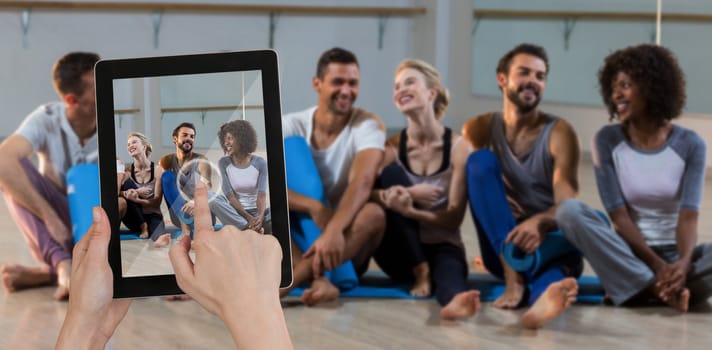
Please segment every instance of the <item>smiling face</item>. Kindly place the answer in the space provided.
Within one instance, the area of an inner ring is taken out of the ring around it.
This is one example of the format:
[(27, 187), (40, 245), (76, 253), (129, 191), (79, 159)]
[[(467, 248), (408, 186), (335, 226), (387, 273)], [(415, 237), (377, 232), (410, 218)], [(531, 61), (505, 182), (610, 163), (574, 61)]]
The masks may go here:
[(319, 95), (319, 107), (325, 107), (332, 113), (336, 115), (349, 116), (359, 92), (359, 69), (357, 65), (353, 63), (347, 64), (335, 63), (331, 63), (326, 67), (323, 78), (314, 77), (313, 82), (314, 89)]
[(128, 138), (127, 145), (127, 150), (128, 154), (132, 157), (135, 157), (141, 154), (145, 154), (146, 148), (146, 147), (141, 140), (141, 139), (135, 136), (132, 136)]
[(189, 153), (192, 151), (195, 138), (195, 132), (193, 129), (186, 127), (182, 127), (177, 131), (177, 136), (173, 137), (173, 141), (176, 145), (177, 148), (185, 154)]
[(546, 64), (541, 58), (527, 54), (518, 54), (512, 58), (509, 71), (506, 74), (502, 73), (497, 74), (498, 83), (506, 99), (512, 103), (518, 108), (520, 112), (526, 113), (535, 109), (539, 103), (546, 86), (547, 71)]
[(619, 120), (623, 122), (634, 118), (643, 116), (645, 113), (645, 102), (641, 94), (638, 86), (632, 78), (627, 73), (620, 71), (615, 76), (611, 84), (612, 91), (611, 100), (614, 106), (615, 112), (619, 119)]
[(235, 138), (231, 133), (228, 132), (224, 134), (223, 148), (227, 156), (231, 156), (236, 152), (238, 151), (238, 145)]
[(402, 113), (406, 114), (426, 108), (432, 109), (436, 94), (436, 90), (428, 88), (424, 74), (413, 68), (404, 68), (397, 73), (395, 77), (393, 98), (396, 106)]

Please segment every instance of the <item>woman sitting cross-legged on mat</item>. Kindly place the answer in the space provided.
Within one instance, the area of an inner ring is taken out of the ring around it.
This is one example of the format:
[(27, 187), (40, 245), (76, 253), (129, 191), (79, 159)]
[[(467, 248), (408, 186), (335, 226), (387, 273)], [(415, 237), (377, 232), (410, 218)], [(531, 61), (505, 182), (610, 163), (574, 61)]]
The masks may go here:
[(122, 218), (123, 224), (132, 231), (140, 233), (140, 238), (146, 239), (150, 237), (154, 242), (154, 247), (163, 247), (170, 243), (170, 234), (166, 232), (160, 207), (162, 199), (162, 188), (160, 179), (163, 172), (161, 166), (156, 166), (149, 158), (153, 148), (146, 136), (137, 132), (133, 132), (128, 135), (127, 151), (133, 159), (133, 163), (127, 166), (119, 195), (126, 200), (126, 210)]
[(589, 207), (579, 201), (569, 200), (558, 208), (557, 219), (567, 238), (581, 250), (598, 276), (609, 298), (617, 306), (656, 298), (683, 312), (696, 303), (705, 302), (712, 294), (712, 242), (696, 246), (699, 211), (705, 175), (706, 147), (703, 139), (693, 131), (671, 123), (672, 119), (679, 117), (686, 101), (684, 75), (672, 53), (663, 47), (645, 44), (616, 51), (607, 57), (599, 73), (600, 92), (612, 119), (616, 118), (621, 122), (603, 127), (594, 137), (593, 160), (601, 200), (613, 223), (613, 228), (608, 227)]
[(378, 185), (381, 189), (373, 191), (372, 199), (385, 207), (387, 218), (386, 231), (381, 245), (373, 257), (385, 273), (395, 280), (413, 282), (411, 294), (420, 297), (428, 297), (433, 290), (442, 308), (440, 316), (447, 319), (470, 317), (480, 308), (479, 291), (467, 289), (466, 281), (468, 268), (459, 228), (465, 209), (464, 202), (459, 209), (458, 220), (438, 214), (434, 211), (447, 208), (452, 168), (450, 160), (452, 145), (461, 138), (440, 123), (448, 103), (447, 92), (441, 84), (439, 73), (430, 65), (422, 61), (409, 59), (400, 63), (396, 70), (394, 90), (394, 101), (397, 107), (408, 119), (408, 127), (387, 141), (385, 161)]
[(236, 213), (247, 221), (247, 228), (261, 233), (272, 233), (270, 209), (266, 207), (268, 176), (267, 160), (254, 154), (257, 146), (257, 134), (251, 123), (246, 120), (233, 120), (222, 125), (218, 133), (220, 144), (226, 155), (219, 160), (218, 165), (222, 178), (222, 190), (230, 205), (235, 209)]

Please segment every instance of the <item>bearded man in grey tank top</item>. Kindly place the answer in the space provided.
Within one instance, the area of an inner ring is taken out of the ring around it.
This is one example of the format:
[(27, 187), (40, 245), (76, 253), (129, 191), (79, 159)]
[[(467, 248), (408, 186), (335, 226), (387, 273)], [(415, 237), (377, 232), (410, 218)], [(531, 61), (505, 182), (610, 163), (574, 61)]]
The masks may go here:
[(526, 253), (535, 252), (549, 232), (557, 230), (555, 215), (557, 205), (566, 199), (576, 197), (578, 192), (577, 170), (580, 156), (578, 139), (569, 123), (537, 109), (546, 85), (549, 70), (546, 53), (543, 48), (529, 44), (521, 44), (503, 56), (499, 62), (496, 74), (498, 85), (503, 95), (503, 111), (477, 116), (464, 124), (463, 131), (464, 142), (455, 150), (453, 184), (463, 189), (455, 201), (469, 200), (478, 233), (479, 243), (485, 266), (491, 273), (505, 280), (505, 292), (493, 302), (494, 306), (503, 309), (512, 309), (527, 305), (532, 306), (522, 317), (522, 325), (528, 328), (537, 328), (558, 316), (576, 300), (578, 286), (576, 280), (582, 271), (582, 258), (578, 252), (565, 254), (544, 266), (535, 273), (525, 273), (514, 271), (502, 257), (502, 246), (510, 243)]

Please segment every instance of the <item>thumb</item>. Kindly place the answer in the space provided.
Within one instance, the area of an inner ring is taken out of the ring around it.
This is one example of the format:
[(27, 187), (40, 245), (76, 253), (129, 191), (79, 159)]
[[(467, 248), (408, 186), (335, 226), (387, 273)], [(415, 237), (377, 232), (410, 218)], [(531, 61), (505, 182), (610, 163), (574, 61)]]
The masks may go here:
[(73, 252), (73, 258), (76, 262), (76, 266), (78, 267), (84, 259), (90, 249), (101, 256), (108, 256), (108, 248), (111, 232), (107, 216), (103, 209), (100, 207), (96, 206), (92, 208), (93, 224), (87, 231), (83, 237), (75, 246)]
[(194, 270), (194, 266), (189, 255), (191, 240), (189, 236), (183, 236), (169, 249), (169, 257), (175, 273), (178, 285), (182, 290), (188, 294), (190, 294), (195, 281)]

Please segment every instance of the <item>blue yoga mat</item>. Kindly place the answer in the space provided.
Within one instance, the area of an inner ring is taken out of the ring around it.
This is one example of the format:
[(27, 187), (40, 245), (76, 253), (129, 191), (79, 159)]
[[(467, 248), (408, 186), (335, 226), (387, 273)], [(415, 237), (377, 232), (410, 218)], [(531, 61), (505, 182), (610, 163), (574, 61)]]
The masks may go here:
[[(424, 299), (411, 296), (409, 292), (411, 286), (406, 284), (398, 283), (392, 281), (383, 273), (379, 271), (368, 271), (361, 279), (361, 284), (351, 290), (340, 293), (340, 297), (351, 298), (375, 298), (398, 299)], [(504, 292), (504, 282), (489, 274), (473, 273), (468, 276), (468, 287), (479, 290), (481, 301), (493, 301)], [(577, 299), (577, 303), (597, 304), (601, 303), (605, 293), (598, 278), (594, 276), (583, 276), (578, 279), (579, 289), (579, 293)], [(296, 288), (289, 293), (290, 296), (300, 296), (304, 293), (304, 288)], [(434, 297), (424, 298), (429, 299)]]
[(81, 164), (71, 167), (68, 171), (66, 177), (68, 202), (74, 242), (77, 243), (91, 226), (93, 222), (92, 211), (92, 207), (100, 205), (100, 191), (99, 172), (97, 164)]
[(554, 231), (546, 234), (546, 237), (537, 250), (530, 254), (526, 254), (512, 243), (503, 243), (502, 250), (502, 255), (511, 268), (516, 271), (529, 273), (530, 275), (534, 275), (549, 262), (559, 257), (576, 251), (576, 248), (571, 244), (567, 240), (560, 231)]
[[(564, 255), (578, 250), (566, 239), (561, 231), (554, 231), (548, 233), (538, 249), (531, 254), (527, 254), (522, 251), (513, 244), (502, 243), (502, 255), (509, 266), (516, 271), (529, 273), (530, 275), (534, 275), (549, 262)], [(603, 212), (596, 210), (596, 212), (610, 227), (610, 223), (607, 217)]]
[[(308, 145), (305, 138), (298, 136), (284, 138), (285, 159), (287, 183), (288, 188), (293, 191), (324, 203), (325, 197), (322, 183)], [(307, 251), (320, 236), (322, 232), (311, 218), (307, 214), (290, 212), (290, 215), (294, 216), (299, 224), (299, 228), (293, 226), (291, 234), (292, 239), (303, 252)], [(358, 285), (358, 279), (351, 262), (347, 262), (325, 274), (330, 281), (342, 291), (346, 291)]]

